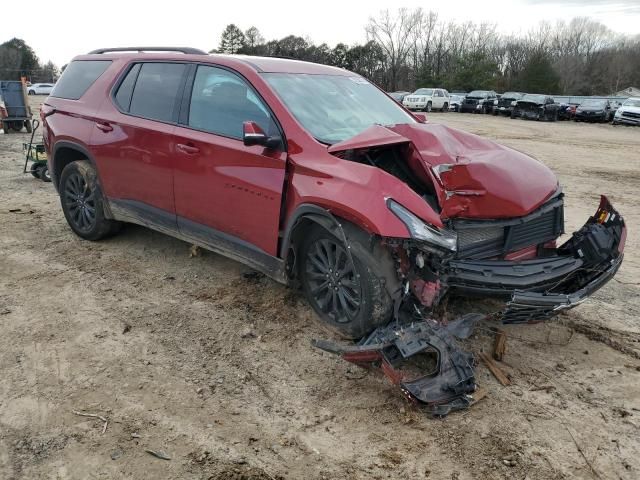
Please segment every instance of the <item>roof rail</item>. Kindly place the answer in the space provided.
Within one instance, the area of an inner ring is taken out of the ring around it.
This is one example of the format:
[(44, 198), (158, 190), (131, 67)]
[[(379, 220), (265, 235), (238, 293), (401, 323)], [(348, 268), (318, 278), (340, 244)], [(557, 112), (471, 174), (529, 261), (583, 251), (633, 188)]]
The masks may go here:
[(199, 49), (188, 47), (119, 47), (117, 48), (103, 48), (90, 51), (89, 54), (99, 54), (115, 52), (142, 52), (146, 51), (153, 52), (180, 52), (185, 54), (208, 55), (207, 53)]

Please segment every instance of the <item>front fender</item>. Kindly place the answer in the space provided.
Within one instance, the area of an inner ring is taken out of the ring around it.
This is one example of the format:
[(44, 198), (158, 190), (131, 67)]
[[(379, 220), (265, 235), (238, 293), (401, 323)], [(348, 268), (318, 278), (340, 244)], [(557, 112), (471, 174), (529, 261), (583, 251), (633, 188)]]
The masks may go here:
[(405, 225), (387, 208), (387, 200), (391, 198), (402, 205), (424, 221), (438, 228), (444, 227), (439, 214), (432, 209), (427, 202), (400, 180), (380, 169), (336, 158), (328, 168), (312, 168), (295, 165), (289, 181), (286, 200), (286, 217), (285, 225), (290, 225), (300, 207), (311, 205), (316, 206), (356, 225), (368, 233), (384, 237), (409, 238), (409, 233)]

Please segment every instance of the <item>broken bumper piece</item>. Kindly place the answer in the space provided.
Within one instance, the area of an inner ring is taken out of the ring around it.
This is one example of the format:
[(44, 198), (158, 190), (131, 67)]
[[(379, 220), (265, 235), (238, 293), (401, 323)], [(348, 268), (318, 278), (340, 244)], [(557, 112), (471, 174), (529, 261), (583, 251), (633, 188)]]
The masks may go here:
[(369, 336), (356, 345), (349, 346), (324, 340), (313, 340), (313, 346), (341, 356), (346, 360), (363, 367), (378, 367), (411, 400), (426, 407), (435, 416), (444, 416), (452, 411), (467, 408), (473, 400), (471, 395), (476, 388), (473, 366), (475, 362), (473, 355), (460, 349), (455, 343), (453, 335), (463, 338), (470, 334), (475, 323), (483, 315), (471, 314), (454, 321), (447, 326), (437, 325), (434, 321), (425, 320), (404, 325), (393, 322), (387, 326), (378, 328)]
[(492, 295), (503, 295), (512, 297), (502, 315), (503, 323), (531, 323), (546, 320), (565, 310), (576, 306), (609, 281), (615, 274), (622, 263), (626, 232), (624, 220), (612, 206), (606, 197), (602, 196), (599, 208), (583, 227), (561, 246), (544, 256), (532, 260), (516, 261), (500, 260), (450, 261), (447, 281), (448, 285), (468, 292)]

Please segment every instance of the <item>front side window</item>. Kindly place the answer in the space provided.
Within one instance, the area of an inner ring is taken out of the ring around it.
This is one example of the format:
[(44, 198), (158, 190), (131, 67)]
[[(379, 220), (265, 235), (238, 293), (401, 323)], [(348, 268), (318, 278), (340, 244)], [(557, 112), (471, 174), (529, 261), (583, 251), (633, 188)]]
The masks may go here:
[(243, 133), (243, 122), (248, 121), (256, 122), (267, 135), (278, 135), (277, 127), (269, 111), (255, 93), (240, 76), (221, 68), (201, 65), (197, 68), (192, 91), (188, 120), (188, 125), (193, 128), (232, 138), (242, 139)]
[(179, 89), (186, 66), (179, 63), (143, 63), (137, 78), (131, 99), (129, 113), (133, 115), (155, 120), (170, 122), (174, 120), (174, 111)]
[(362, 77), (337, 75), (315, 74), (265, 73), (264, 77), (292, 114), (311, 135), (323, 143), (332, 144), (348, 139), (375, 125), (388, 125), (416, 123), (415, 119), (394, 101)]

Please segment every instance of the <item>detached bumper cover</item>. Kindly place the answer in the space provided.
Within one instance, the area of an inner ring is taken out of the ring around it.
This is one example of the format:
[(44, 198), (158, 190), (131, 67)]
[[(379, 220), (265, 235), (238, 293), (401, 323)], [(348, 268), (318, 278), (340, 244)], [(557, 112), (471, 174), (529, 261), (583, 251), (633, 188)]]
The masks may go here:
[[(435, 416), (443, 416), (453, 411), (469, 407), (473, 399), (472, 394), (476, 388), (474, 372), (475, 359), (472, 354), (461, 349), (457, 345), (453, 337), (466, 338), (472, 333), (475, 323), (482, 320), (485, 316), (477, 314), (469, 314), (454, 320), (444, 327), (433, 320), (426, 319), (408, 323), (395, 321), (384, 327), (379, 327), (357, 345), (346, 345), (324, 340), (315, 340), (311, 343), (318, 348), (339, 355), (345, 360), (363, 367), (378, 367), (392, 383), (398, 386), (408, 399), (425, 407)], [(424, 354), (435, 354), (435, 362), (431, 371), (424, 371), (427, 364)]]
[(626, 231), (624, 220), (612, 206), (606, 197), (602, 196), (599, 208), (583, 227), (564, 244), (553, 252), (551, 256), (522, 261), (490, 260), (456, 260), (449, 263), (446, 282), (449, 286), (469, 292), (487, 295), (502, 295), (511, 297), (503, 314), (503, 322), (508, 323), (528, 323), (546, 320), (561, 311), (576, 306), (609, 281), (615, 274), (622, 263)]

